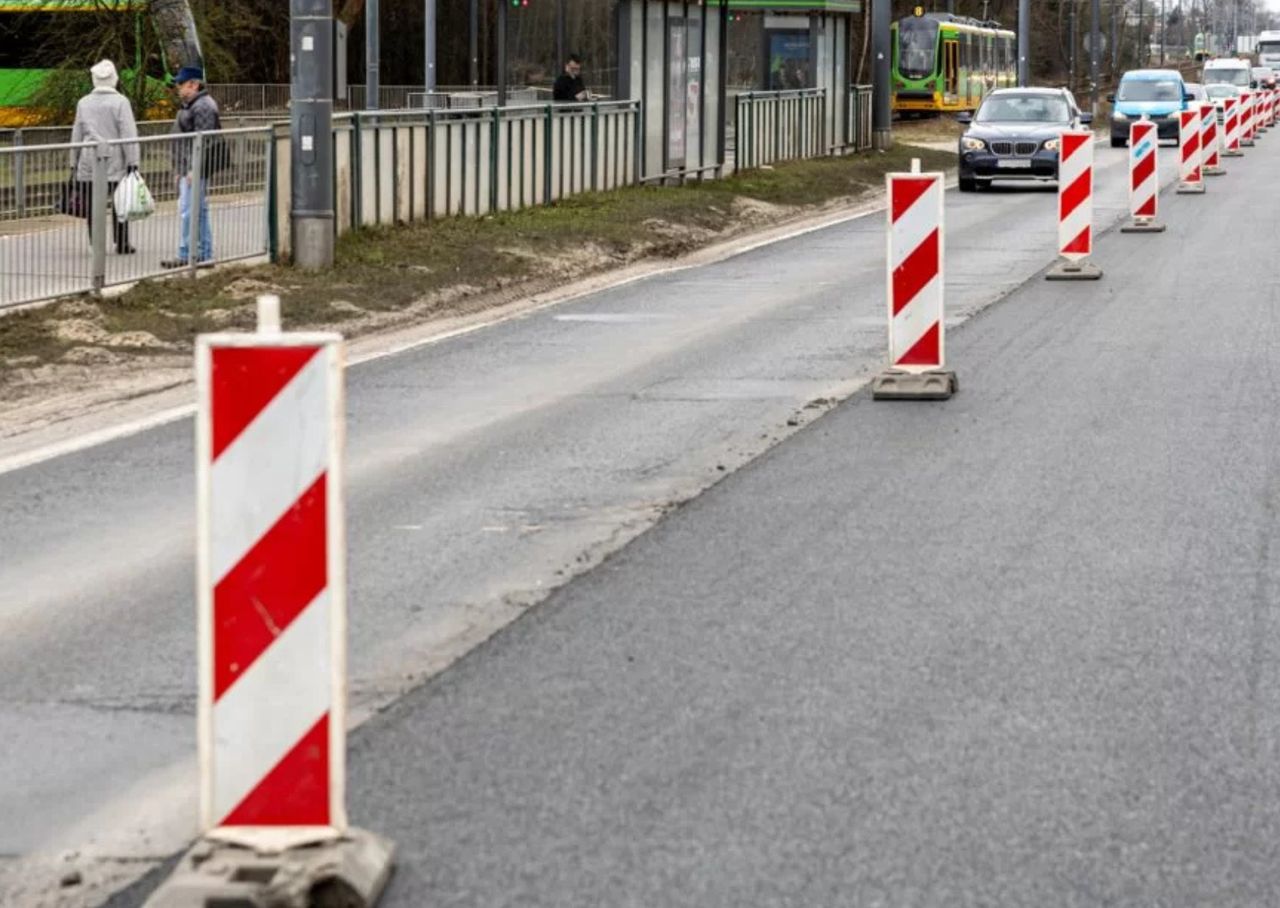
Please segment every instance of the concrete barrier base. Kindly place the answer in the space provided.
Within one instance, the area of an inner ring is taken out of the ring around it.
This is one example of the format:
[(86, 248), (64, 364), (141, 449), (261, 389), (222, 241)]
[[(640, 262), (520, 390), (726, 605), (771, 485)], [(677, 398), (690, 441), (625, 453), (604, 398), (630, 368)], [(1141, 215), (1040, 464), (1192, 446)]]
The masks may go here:
[(1160, 233), (1166, 231), (1166, 226), (1152, 219), (1136, 219), (1132, 223), (1124, 225), (1120, 228), (1122, 233)]
[(1202, 172), (1207, 176), (1221, 176), (1226, 174), (1226, 170), (1219, 167), (1205, 167)]
[(1102, 268), (1086, 261), (1074, 262), (1062, 261), (1051, 269), (1046, 275), (1046, 280), (1057, 281), (1098, 280), (1103, 276)]
[(167, 881), (145, 902), (145, 908), (219, 908), (224, 905), (239, 908), (311, 908), (315, 906), (342, 906), (346, 908), (368, 908), (376, 904), (391, 875), (394, 845), (367, 831), (352, 829), (334, 839), (276, 851), (265, 851), (203, 838), (185, 854)]
[(1177, 188), (1176, 194), (1202, 194), (1206, 192), (1206, 188), (1203, 182), (1199, 183), (1180, 183)]
[(958, 391), (958, 381), (953, 371), (938, 370), (921, 373), (912, 373), (891, 369), (877, 376), (872, 383), (872, 395), (874, 400), (947, 400)]

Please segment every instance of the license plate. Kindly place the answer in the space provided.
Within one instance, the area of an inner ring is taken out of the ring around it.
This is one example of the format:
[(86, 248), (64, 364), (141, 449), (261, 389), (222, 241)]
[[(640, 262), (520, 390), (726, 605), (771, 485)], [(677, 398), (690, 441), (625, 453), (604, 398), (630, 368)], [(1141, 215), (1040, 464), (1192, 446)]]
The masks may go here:
[(1023, 159), (1003, 159), (996, 162), (999, 169), (1030, 169), (1032, 166), (1032, 161)]

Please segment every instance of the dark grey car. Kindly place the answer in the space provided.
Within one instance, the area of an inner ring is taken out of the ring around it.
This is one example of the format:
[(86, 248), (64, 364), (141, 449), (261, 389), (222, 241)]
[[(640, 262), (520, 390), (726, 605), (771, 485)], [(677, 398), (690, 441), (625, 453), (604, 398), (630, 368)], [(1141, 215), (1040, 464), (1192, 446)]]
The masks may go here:
[(1065, 129), (1076, 129), (1091, 122), (1092, 117), (1079, 111), (1069, 93), (1061, 89), (1041, 88), (1000, 89), (990, 94), (971, 118), (961, 114), (960, 121), (970, 123), (969, 128), (959, 140), (959, 188), (967, 193), (995, 180), (1056, 181), (1058, 174), (1058, 146), (1060, 133)]

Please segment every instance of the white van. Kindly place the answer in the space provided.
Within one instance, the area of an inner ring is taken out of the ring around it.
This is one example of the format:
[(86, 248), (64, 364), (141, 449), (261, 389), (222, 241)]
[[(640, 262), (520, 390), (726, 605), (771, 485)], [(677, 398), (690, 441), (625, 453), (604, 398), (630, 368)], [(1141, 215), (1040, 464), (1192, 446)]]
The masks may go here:
[(1257, 45), (1258, 65), (1267, 66), (1280, 72), (1280, 31), (1263, 31), (1259, 36)]
[(1235, 58), (1219, 58), (1206, 61), (1201, 81), (1205, 85), (1218, 83), (1229, 84), (1244, 89), (1250, 88), (1251, 82), (1251, 67), (1248, 61)]

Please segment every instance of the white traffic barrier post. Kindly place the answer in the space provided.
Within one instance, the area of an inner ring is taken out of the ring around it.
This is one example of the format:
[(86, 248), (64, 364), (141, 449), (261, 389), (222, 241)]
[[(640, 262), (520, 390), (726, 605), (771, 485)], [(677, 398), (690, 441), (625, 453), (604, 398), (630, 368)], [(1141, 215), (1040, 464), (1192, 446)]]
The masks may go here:
[(1222, 157), (1239, 157), (1244, 155), (1241, 148), (1240, 125), (1241, 99), (1236, 97), (1225, 97), (1223, 101), (1224, 116), (1223, 135), (1226, 146)]
[(1211, 176), (1223, 175), (1225, 171), (1221, 165), (1221, 131), (1218, 126), (1216, 108), (1212, 102), (1202, 102), (1200, 106), (1201, 120), (1200, 133), (1201, 137), (1202, 175)]
[(1252, 91), (1246, 90), (1241, 93), (1240, 125), (1241, 143), (1242, 147), (1251, 147), (1255, 146), (1254, 129), (1254, 121), (1256, 97)]
[(315, 886), (329, 887), (355, 908), (374, 904), (390, 876), (392, 845), (373, 834), (348, 827), (345, 807), (346, 697), (345, 534), (342, 475), (343, 413), (343, 346), (340, 334), (281, 333), (278, 297), (261, 297), (257, 334), (203, 335), (196, 340), (197, 442), (200, 818), (203, 837), (146, 904), (151, 908), (213, 904), (310, 906)]
[(1092, 252), (1093, 179), (1094, 146), (1095, 138), (1092, 132), (1065, 130), (1060, 134), (1058, 188), (1059, 253), (1063, 260), (1046, 273), (1047, 280), (1098, 280), (1102, 275), (1102, 269), (1086, 260)]
[(1156, 222), (1158, 211), (1158, 128), (1154, 122), (1145, 117), (1130, 124), (1129, 150), (1130, 208), (1132, 223), (1122, 226), (1121, 231), (1127, 233), (1149, 233), (1164, 232), (1165, 226)]
[(945, 369), (945, 331), (943, 239), (944, 233), (944, 173), (919, 173), (919, 160), (913, 160), (911, 174), (891, 173), (886, 175), (888, 198), (886, 280), (888, 308), (889, 369), (872, 380), (872, 399), (946, 400), (959, 388), (955, 373)]
[(1180, 179), (1177, 194), (1202, 194), (1207, 190), (1201, 175), (1201, 132), (1200, 113), (1198, 109), (1190, 109), (1178, 112), (1180, 132), (1179, 148), (1180, 154)]

